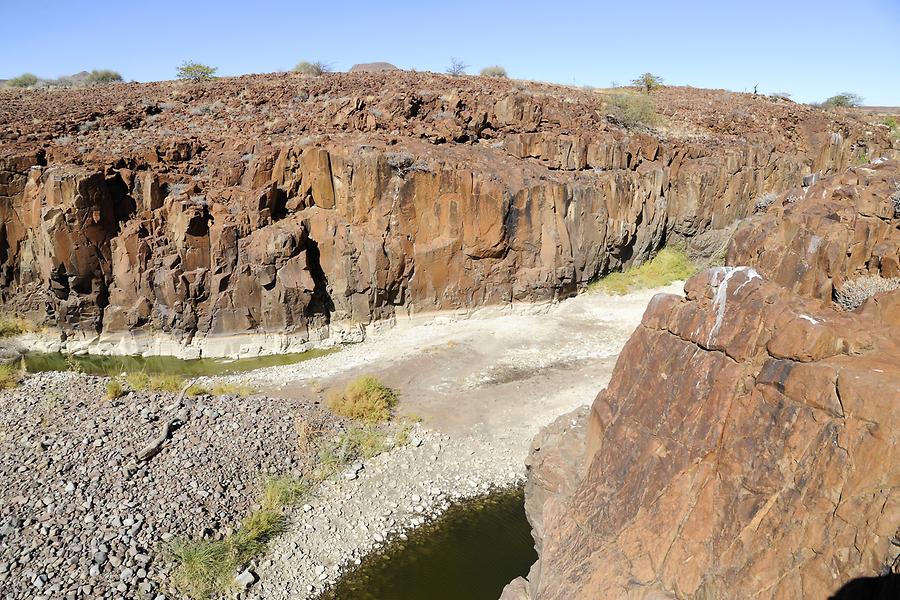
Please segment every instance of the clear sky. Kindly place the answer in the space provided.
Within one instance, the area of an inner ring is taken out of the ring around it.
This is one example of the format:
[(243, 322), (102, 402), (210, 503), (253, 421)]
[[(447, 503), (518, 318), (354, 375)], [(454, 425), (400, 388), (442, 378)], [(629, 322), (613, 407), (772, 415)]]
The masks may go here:
[(841, 91), (856, 92), (870, 105), (900, 105), (900, 0), (743, 0), (543, 1), (352, 1), (224, 0), (212, 1), (0, 0), (4, 34), (0, 38), (0, 79), (30, 71), (46, 79), (96, 68), (112, 68), (129, 80), (173, 79), (176, 67), (186, 58), (219, 67), (219, 76), (287, 70), (300, 60), (322, 60), (343, 71), (356, 62), (387, 61), (403, 68), (443, 72), (453, 55), (471, 66), (469, 73), (491, 64), (504, 65), (511, 77), (606, 87), (614, 80), (623, 84), (646, 70), (661, 75), (667, 83), (748, 91), (757, 83), (761, 92), (789, 92), (796, 101), (818, 101)]

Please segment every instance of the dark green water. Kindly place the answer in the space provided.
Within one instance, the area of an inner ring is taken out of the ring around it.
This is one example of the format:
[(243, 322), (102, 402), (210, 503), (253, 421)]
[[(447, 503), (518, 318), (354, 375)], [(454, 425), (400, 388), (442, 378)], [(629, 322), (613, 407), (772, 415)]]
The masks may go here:
[(497, 600), (506, 584), (516, 577), (526, 575), (537, 558), (525, 514), (523, 491), (496, 492), (484, 498), (466, 502), (451, 508), (437, 520), (410, 533), (407, 543), (396, 539), (381, 551), (366, 558), (359, 567), (343, 576), (335, 586), (321, 595), (318, 600)]
[(91, 375), (114, 376), (126, 372), (144, 371), (149, 374), (162, 373), (180, 375), (186, 377), (211, 376), (243, 372), (266, 367), (288, 365), (319, 357), (335, 352), (338, 348), (314, 349), (306, 352), (256, 357), (236, 360), (220, 359), (180, 359), (169, 356), (154, 356), (150, 357), (130, 356), (68, 355), (60, 353), (28, 353), (25, 357), (26, 368), (29, 372), (62, 371), (76, 369)]

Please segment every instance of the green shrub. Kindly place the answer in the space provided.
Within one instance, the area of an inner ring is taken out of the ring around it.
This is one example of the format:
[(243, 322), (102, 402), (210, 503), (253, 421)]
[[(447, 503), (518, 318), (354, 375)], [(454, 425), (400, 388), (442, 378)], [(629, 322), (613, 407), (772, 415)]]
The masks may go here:
[(624, 294), (633, 290), (660, 287), (670, 284), (674, 281), (686, 279), (696, 272), (696, 267), (683, 251), (667, 247), (662, 249), (650, 260), (637, 267), (621, 272), (611, 273), (588, 286), (592, 290), (598, 289), (611, 294)]
[(483, 68), (480, 73), (481, 76), (489, 77), (506, 78), (508, 77), (507, 73), (504, 67), (497, 65), (496, 65)]
[(117, 72), (112, 70), (102, 69), (104, 70), (92, 70), (85, 79), (86, 85), (103, 85), (123, 81), (122, 75)]
[(849, 92), (843, 92), (829, 98), (823, 102), (823, 106), (831, 108), (853, 108), (858, 107), (862, 104), (863, 98), (856, 94)]
[(654, 102), (649, 96), (631, 93), (624, 93), (613, 95), (609, 101), (611, 114), (626, 127), (634, 127), (640, 125), (647, 127), (651, 127), (659, 123), (659, 119)]
[(305, 75), (314, 76), (319, 76), (331, 71), (331, 68), (329, 64), (319, 61), (312, 62), (302, 61), (293, 68), (294, 72)]
[(333, 390), (329, 395), (327, 405), (334, 413), (347, 418), (371, 423), (390, 419), (392, 409), (396, 404), (397, 400), (396, 395), (391, 389), (383, 385), (375, 376), (365, 375), (348, 384), (342, 392)]
[(187, 61), (177, 68), (177, 78), (194, 81), (203, 81), (213, 78), (218, 68), (190, 61)]
[(27, 88), (33, 87), (39, 82), (38, 77), (30, 73), (25, 73), (17, 77), (11, 79), (6, 82), (6, 85), (10, 87)]
[(121, 382), (117, 379), (111, 379), (106, 386), (106, 398), (109, 400), (114, 400), (120, 397), (125, 393), (125, 389)]
[(647, 94), (649, 94), (654, 90), (663, 86), (663, 79), (659, 76), (647, 72), (636, 79), (632, 80), (632, 84), (642, 90)]
[(0, 364), (0, 389), (9, 389), (17, 387), (18, 384), (22, 376), (22, 370), (11, 364)]

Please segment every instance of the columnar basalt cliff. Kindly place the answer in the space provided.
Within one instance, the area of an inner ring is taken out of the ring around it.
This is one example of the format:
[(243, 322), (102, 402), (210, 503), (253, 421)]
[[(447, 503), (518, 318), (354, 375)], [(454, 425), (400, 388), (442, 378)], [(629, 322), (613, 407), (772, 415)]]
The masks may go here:
[[(895, 276), (900, 252), (900, 163), (888, 161), (850, 169), (804, 190), (786, 191), (762, 214), (743, 222), (727, 254), (732, 265), (701, 272), (685, 283), (685, 296), (656, 295), (618, 360), (609, 387), (598, 395), (588, 416), (561, 418), (534, 440), (526, 502), (541, 558), (526, 579), (508, 585), (503, 598), (530, 600), (618, 598), (827, 598), (856, 578), (876, 578), (899, 568), (900, 502), (900, 290), (874, 295), (855, 311), (839, 311), (831, 302), (832, 287), (861, 274)], [(870, 580), (870, 589), (886, 584), (896, 594), (897, 580)]]
[(301, 340), (325, 337), (334, 322), (364, 324), (396, 314), (563, 297), (601, 274), (644, 259), (670, 238), (688, 238), (748, 216), (762, 193), (797, 188), (806, 174), (839, 171), (863, 153), (874, 155), (897, 153), (890, 135), (852, 115), (831, 113), (782, 100), (721, 92), (670, 88), (655, 96), (667, 126), (660, 131), (624, 129), (604, 112), (603, 94), (559, 86), (396, 72), (305, 77), (284, 74), (190, 83), (130, 84), (99, 89), (19, 92), (5, 89), (0, 114), (0, 260), (4, 303), (60, 330), (71, 339), (125, 332), (167, 333), (184, 343), (210, 336), (244, 333), (290, 334)]

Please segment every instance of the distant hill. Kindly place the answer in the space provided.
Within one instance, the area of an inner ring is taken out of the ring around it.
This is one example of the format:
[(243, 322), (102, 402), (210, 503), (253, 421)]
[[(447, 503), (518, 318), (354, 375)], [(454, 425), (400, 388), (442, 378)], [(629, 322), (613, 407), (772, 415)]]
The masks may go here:
[(393, 64), (385, 62), (373, 62), (367, 63), (354, 64), (349, 70), (349, 72), (373, 72), (394, 71), (401, 70)]

